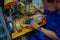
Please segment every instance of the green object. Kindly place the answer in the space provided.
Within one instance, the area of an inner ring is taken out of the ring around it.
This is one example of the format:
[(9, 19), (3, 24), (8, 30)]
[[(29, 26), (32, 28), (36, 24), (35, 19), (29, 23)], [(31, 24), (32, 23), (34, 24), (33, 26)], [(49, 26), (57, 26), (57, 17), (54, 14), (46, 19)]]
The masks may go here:
[(18, 13), (20, 13), (20, 8), (17, 6), (15, 6), (15, 11), (16, 15)]

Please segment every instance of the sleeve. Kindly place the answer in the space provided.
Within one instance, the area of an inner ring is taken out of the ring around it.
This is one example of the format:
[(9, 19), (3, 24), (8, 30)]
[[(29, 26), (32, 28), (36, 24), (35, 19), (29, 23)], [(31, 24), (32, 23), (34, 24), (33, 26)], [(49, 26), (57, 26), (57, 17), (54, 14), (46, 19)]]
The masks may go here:
[(57, 12), (58, 15), (60, 15), (60, 8)]
[(58, 38), (59, 37), (60, 39), (60, 10), (57, 11), (59, 12), (57, 12), (59, 16), (58, 16), (57, 20), (58, 26), (56, 30), (56, 34)]
[(58, 38), (60, 38), (60, 28), (58, 31), (57, 29), (55, 33)]
[(47, 15), (48, 13), (48, 11), (45, 7), (44, 12), (44, 14)]

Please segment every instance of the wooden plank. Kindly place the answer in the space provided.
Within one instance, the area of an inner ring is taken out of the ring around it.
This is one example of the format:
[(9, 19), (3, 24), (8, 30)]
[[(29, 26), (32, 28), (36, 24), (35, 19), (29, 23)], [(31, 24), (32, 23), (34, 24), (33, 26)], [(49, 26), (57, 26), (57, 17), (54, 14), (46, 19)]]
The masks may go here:
[[(29, 32), (33, 30), (30, 29), (25, 27), (23, 27), (21, 32), (18, 32), (16, 29), (15, 27), (15, 29), (15, 33), (12, 33), (12, 39), (15, 39), (16, 38)], [(25, 22), (24, 21), (23, 17), (22, 19), (19, 19), (20, 24), (21, 23)], [(14, 22), (13, 20), (14, 28), (15, 26), (15, 20)]]

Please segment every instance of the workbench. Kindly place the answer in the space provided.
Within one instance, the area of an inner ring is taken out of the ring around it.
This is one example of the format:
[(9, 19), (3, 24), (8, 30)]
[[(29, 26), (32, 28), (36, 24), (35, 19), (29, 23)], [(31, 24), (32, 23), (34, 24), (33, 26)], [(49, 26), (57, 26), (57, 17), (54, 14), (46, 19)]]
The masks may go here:
[[(23, 27), (21, 32), (18, 32), (16, 28), (15, 27), (15, 21), (13, 21), (15, 31), (16, 32), (12, 33), (12, 39), (14, 39), (27, 33), (33, 31), (31, 29), (27, 27)], [(26, 18), (26, 14), (23, 18), (19, 19), (19, 22), (23, 24), (24, 22), (24, 18)], [(46, 21), (42, 21), (44, 22), (39, 25), (41, 26), (43, 25), (46, 24)]]

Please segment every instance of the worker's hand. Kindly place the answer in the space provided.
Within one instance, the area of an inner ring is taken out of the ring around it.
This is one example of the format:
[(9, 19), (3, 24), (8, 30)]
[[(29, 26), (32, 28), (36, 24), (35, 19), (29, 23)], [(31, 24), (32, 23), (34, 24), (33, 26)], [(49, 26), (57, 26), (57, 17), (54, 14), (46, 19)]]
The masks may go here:
[(37, 29), (39, 27), (38, 23), (33, 20), (32, 20), (30, 24), (32, 28)]

